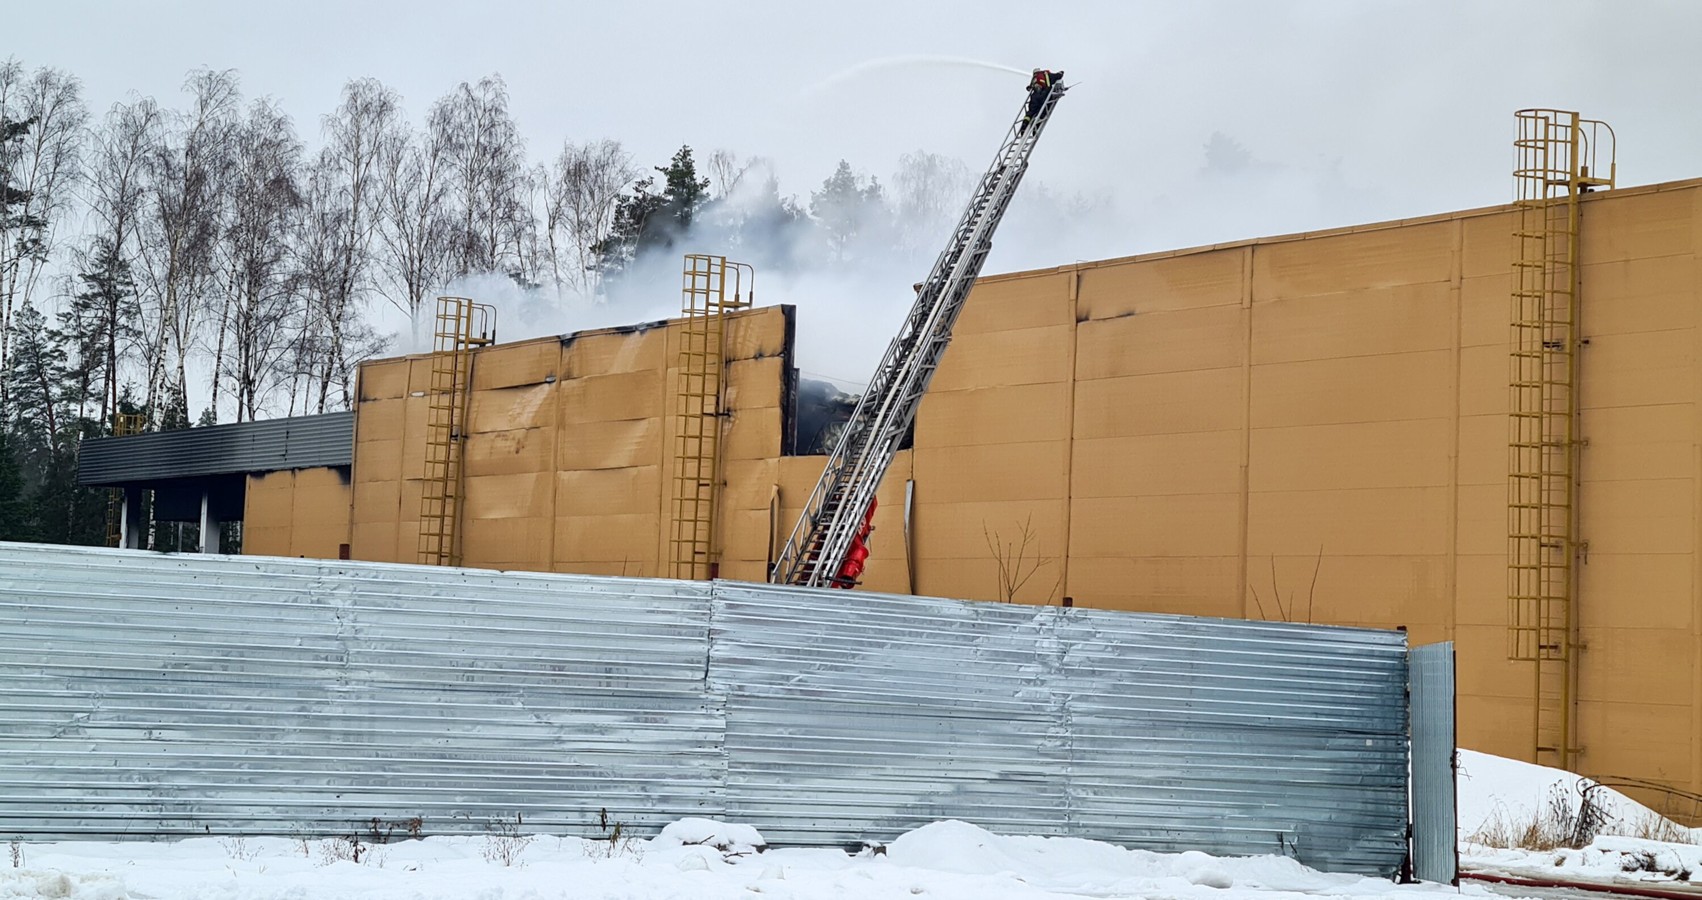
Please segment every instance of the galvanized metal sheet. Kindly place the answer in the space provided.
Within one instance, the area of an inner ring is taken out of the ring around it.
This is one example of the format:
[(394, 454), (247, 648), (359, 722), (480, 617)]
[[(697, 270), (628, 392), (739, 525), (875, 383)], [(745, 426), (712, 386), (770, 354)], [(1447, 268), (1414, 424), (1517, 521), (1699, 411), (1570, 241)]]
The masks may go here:
[(424, 818), (430, 831), (471, 830), (517, 812), (538, 828), (584, 830), (606, 809), (616, 822), (653, 827), (690, 811), (719, 816), (723, 765), (719, 702), (703, 691), (708, 625), (707, 585), (381, 565), (0, 545), (0, 721), (0, 819), (21, 835), (117, 837), (299, 829), (346, 834), (354, 822)]
[(424, 817), (428, 832), (480, 830), (488, 819), (521, 813), (530, 828), (594, 834), (600, 813), (641, 829), (687, 814), (750, 822), (777, 843), (836, 844), (891, 837), (928, 821), (955, 817), (1007, 832), (1084, 836), (1157, 849), (1289, 854), (1320, 867), (1390, 874), (1404, 858), (1406, 735), (1404, 637), (1396, 633), (1031, 607), (771, 586), (504, 573), (367, 563), (193, 556), (0, 544), (0, 716), (18, 725), (0, 734), (0, 820), (33, 837), (348, 830), (351, 823)]
[(1455, 704), (1455, 655), (1452, 641), (1413, 648), (1410, 653), (1411, 705), (1411, 788), (1413, 808), (1413, 875), (1422, 880), (1453, 884), (1458, 882)]
[(354, 412), (340, 412), (114, 437), (83, 440), (78, 453), (78, 484), (108, 486), (227, 474), (242, 474), (301, 468), (352, 465)]

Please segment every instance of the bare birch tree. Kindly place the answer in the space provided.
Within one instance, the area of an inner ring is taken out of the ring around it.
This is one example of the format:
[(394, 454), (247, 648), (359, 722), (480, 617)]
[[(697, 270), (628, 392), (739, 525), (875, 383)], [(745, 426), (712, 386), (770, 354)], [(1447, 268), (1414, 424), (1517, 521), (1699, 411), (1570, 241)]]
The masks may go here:
[(101, 357), (92, 367), (101, 377), (100, 421), (107, 423), (117, 408), (121, 379), (121, 345), (126, 349), (137, 334), (138, 315), (131, 281), (139, 251), (137, 241), (148, 188), (148, 167), (162, 140), (162, 115), (153, 99), (144, 98), (114, 105), (99, 128), (94, 130), (87, 169), (85, 199), (89, 214), (89, 231), (80, 254), (82, 276), (94, 306), (88, 313), (95, 333), (84, 336), (88, 351)]
[(595, 247), (607, 240), (612, 231), (615, 211), (620, 195), (638, 176), (630, 156), (616, 140), (602, 140), (583, 144), (565, 143), (549, 170), (544, 199), (547, 246), (553, 270), (559, 282), (593, 296), (599, 289)]
[[(229, 285), (214, 363), (219, 379), (229, 381), (239, 422), (258, 418), (272, 389), (286, 378), (283, 367), (293, 343), (293, 330), (300, 327), (289, 239), (295, 229), (302, 198), (299, 182), (303, 149), (288, 118), (270, 100), (256, 100), (244, 121), (234, 130), (228, 183), (229, 217), (219, 239), (220, 254)], [(223, 337), (229, 331), (228, 356)]]
[[(190, 74), (185, 86), (192, 98), (189, 111), (173, 115), (167, 136), (150, 162), (153, 201), (143, 223), (138, 284), (143, 291), (149, 353), (145, 406), (159, 414), (161, 400), (176, 406), (188, 393), (188, 362), (200, 332), (219, 293), (216, 289), (216, 243), (225, 219), (224, 187), (230, 165), (229, 147), (238, 112), (239, 95), (235, 72), (201, 69)], [(162, 414), (187, 413), (179, 408)]]
[(445, 149), (449, 180), (445, 199), (451, 212), (450, 273), (454, 275), (476, 272), (517, 272), (522, 264), (521, 251), (531, 220), (523, 142), (507, 109), (507, 90), (500, 76), (487, 76), (474, 85), (464, 82), (432, 106), (428, 123), (431, 140)]
[(387, 300), (407, 314), (416, 329), (430, 292), (440, 284), (449, 268), (450, 226), (443, 203), (448, 181), (446, 148), (434, 131), (413, 135), (386, 147), (381, 157), (383, 215), (379, 233), (382, 265), (388, 277), (385, 289)]
[[(79, 174), (80, 152), (87, 113), (82, 102), (79, 81), (71, 75), (44, 66), (28, 74), (17, 60), (0, 61), (0, 372), (7, 369), (13, 311), (32, 299), (55, 248), (56, 228), (66, 214), (73, 199), (71, 189)], [(0, 382), (0, 409), (6, 406), (6, 386)]]

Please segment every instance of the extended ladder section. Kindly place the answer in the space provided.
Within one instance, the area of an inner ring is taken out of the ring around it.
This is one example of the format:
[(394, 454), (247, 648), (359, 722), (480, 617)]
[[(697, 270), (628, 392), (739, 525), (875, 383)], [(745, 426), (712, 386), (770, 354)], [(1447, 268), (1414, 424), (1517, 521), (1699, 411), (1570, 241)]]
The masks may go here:
[[(1582, 119), (1575, 112), (1535, 109), (1517, 112), (1514, 266), (1511, 298), (1508, 526), (1508, 657), (1533, 662), (1534, 761), (1569, 769), (1577, 749), (1573, 711), (1576, 693), (1578, 565), (1585, 545), (1578, 536), (1580, 442), (1578, 421), (1579, 333), (1579, 229), (1581, 194), (1598, 187), (1613, 187), (1615, 174), (1613, 133), (1604, 123)], [(1608, 161), (1605, 177), (1597, 165), (1598, 152)]]
[(470, 382), (474, 349), (494, 343), (495, 308), (459, 297), (439, 297), (437, 306), (435, 339), (427, 401), (425, 457), (418, 540), (418, 561), (423, 564), (460, 565), (461, 555), (457, 535), (461, 511), (464, 448), (471, 397)]
[(1054, 83), (1030, 121), (1026, 99), (990, 167), (979, 182), (946, 247), (920, 287), (913, 306), (897, 337), (893, 340), (845, 428), (770, 575), (771, 582), (810, 586), (853, 587), (859, 570), (879, 484), (914, 421), (921, 400), (947, 347), (956, 319), (990, 249), (992, 237), (1027, 168), (1031, 154), (1066, 86)]
[(678, 330), (677, 383), (675, 414), (672, 531), (670, 538), (670, 577), (695, 581), (718, 576), (715, 518), (719, 491), (727, 312), (748, 307), (753, 303), (754, 271), (749, 265), (728, 261), (724, 256), (686, 255), (683, 276), (682, 327)]
[[(108, 500), (106, 522), (106, 547), (119, 547), (123, 544), (125, 490), (121, 488), (108, 489)], [(146, 417), (140, 414), (126, 413), (113, 414), (112, 437), (128, 436), (142, 433), (146, 423)]]

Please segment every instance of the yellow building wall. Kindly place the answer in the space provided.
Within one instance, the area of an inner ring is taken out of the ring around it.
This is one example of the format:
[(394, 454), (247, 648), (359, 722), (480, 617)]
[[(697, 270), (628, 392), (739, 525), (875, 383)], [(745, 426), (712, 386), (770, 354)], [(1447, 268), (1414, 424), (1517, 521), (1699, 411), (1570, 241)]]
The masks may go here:
[[(467, 566), (665, 578), (670, 572), (669, 526), (673, 501), (680, 323), (675, 321), (495, 345), (474, 351), (464, 466), (462, 561)], [(727, 324), (722, 458), (725, 476), (739, 486), (724, 492), (719, 521), (727, 575), (761, 579), (766, 571), (772, 500), (779, 477), (784, 370), (789, 358), (790, 308), (768, 307), (733, 314)], [(407, 563), (417, 560), (430, 356), (371, 361), (361, 367), (354, 466), (353, 557)]]
[[(866, 588), (969, 598), (1409, 629), (1414, 643), (1458, 642), (1461, 744), (1517, 758), (1531, 756), (1531, 664), (1507, 661), (1506, 530), (1511, 213), (1504, 207), (983, 278), (973, 292), (918, 418), (913, 449), (899, 454), (880, 490)], [(1702, 180), (1589, 195), (1582, 216), (1582, 530), (1589, 552), (1581, 572), (1580, 769), (1702, 789), (1702, 562), (1695, 519), (1702, 513), (1702, 296)], [(467, 469), (466, 564), (616, 575), (667, 575), (677, 324), (497, 346), (478, 353)], [(760, 581), (822, 470), (822, 457), (779, 457), (789, 330), (779, 308), (741, 313), (732, 332), (720, 539), (725, 577)], [(413, 561), (418, 527), (426, 360), (369, 362), (362, 370), (350, 529), (355, 558)], [(256, 541), (283, 541), (276, 516), (247, 526)]]
[(350, 543), (350, 510), (353, 492), (347, 471), (328, 467), (272, 472), (248, 476), (246, 483), (242, 553), (256, 555), (336, 559)]

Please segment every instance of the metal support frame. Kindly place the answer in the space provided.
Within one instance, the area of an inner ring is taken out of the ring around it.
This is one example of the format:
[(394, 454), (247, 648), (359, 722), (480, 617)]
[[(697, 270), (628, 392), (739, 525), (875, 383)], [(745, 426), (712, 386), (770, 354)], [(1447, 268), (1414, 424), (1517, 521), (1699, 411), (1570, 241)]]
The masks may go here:
[(495, 342), (495, 307), (456, 297), (438, 297), (426, 430), (425, 459), (421, 498), (418, 561), (425, 564), (460, 565), (461, 557), (459, 534), (464, 482), (463, 459), (470, 405), (473, 351)]
[[(1585, 191), (1614, 185), (1616, 172), (1614, 132), (1604, 123), (1580, 118), (1577, 112), (1547, 109), (1517, 111), (1514, 254), (1511, 300), (1508, 526), (1508, 658), (1533, 663), (1533, 760), (1570, 769), (1575, 763), (1578, 746), (1575, 715), (1578, 641), (1578, 570), (1588, 543), (1579, 536), (1578, 498), (1581, 462), (1578, 393), (1581, 349), (1579, 279), (1580, 200)], [(1607, 174), (1603, 177), (1598, 157), (1606, 158)]]
[(670, 577), (695, 580), (717, 578), (719, 566), (716, 519), (720, 489), (720, 451), (725, 411), (723, 404), (726, 330), (726, 313), (753, 305), (754, 269), (746, 264), (728, 261), (724, 256), (689, 254), (685, 257), (682, 279), (682, 327), (678, 330), (677, 385), (675, 408), (673, 494), (670, 539)]

